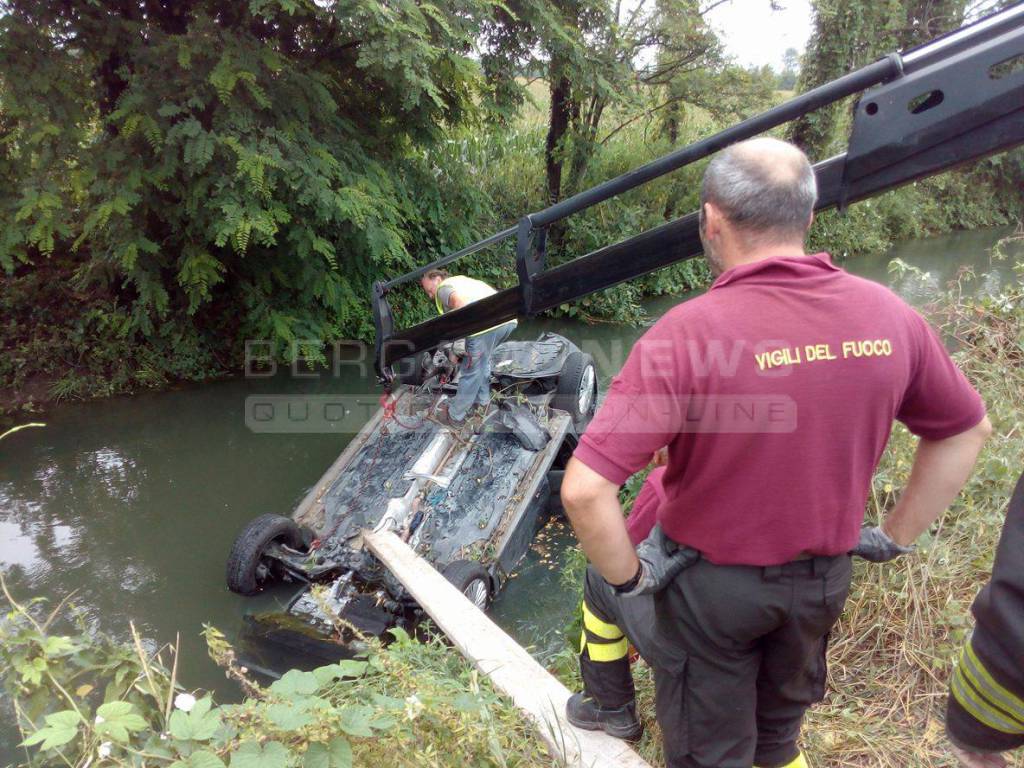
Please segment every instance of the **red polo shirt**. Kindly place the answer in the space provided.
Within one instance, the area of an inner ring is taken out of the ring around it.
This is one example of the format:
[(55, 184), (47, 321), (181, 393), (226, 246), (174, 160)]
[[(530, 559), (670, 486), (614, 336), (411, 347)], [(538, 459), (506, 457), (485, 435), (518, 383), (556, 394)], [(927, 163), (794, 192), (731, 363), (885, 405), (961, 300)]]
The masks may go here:
[(658, 520), (669, 537), (700, 550), (707, 559), (718, 564), (775, 565), (805, 554), (834, 555), (847, 552), (857, 543), (871, 478), (896, 418), (924, 439), (942, 439), (974, 427), (986, 414), (981, 399), (949, 357), (940, 338), (916, 312), (884, 286), (851, 275), (833, 265), (827, 254), (778, 256), (725, 271), (704, 295), (683, 303), (666, 314), (638, 341), (575, 452), (575, 457), (609, 480), (619, 484), (646, 465), (657, 448), (668, 445), (669, 456)]

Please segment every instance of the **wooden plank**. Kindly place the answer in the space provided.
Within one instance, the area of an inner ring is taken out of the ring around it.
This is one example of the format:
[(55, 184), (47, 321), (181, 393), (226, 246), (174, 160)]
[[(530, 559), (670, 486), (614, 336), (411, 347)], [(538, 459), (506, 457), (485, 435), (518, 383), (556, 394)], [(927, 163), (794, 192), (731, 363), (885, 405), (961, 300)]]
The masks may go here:
[(366, 531), (363, 540), (369, 548), (399, 580), (461, 652), (526, 714), (535, 725), (559, 764), (582, 768), (651, 768), (626, 742), (603, 733), (576, 729), (565, 720), (565, 705), (570, 692), (508, 635), (489, 619), (436, 570), (392, 532), (373, 533)]

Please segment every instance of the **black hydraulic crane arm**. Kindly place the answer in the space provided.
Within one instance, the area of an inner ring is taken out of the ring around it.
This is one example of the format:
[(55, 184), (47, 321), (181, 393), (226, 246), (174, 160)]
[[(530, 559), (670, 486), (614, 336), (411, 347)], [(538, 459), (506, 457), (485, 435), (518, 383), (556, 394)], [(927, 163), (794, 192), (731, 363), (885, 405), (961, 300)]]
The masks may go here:
[[(848, 151), (815, 165), (819, 194), (816, 210), (839, 207), (956, 166), (1024, 143), (1024, 2), (909, 51), (896, 53), (727, 129), (519, 220), (519, 224), (412, 272), (373, 286), (373, 310), (376, 332), (376, 371), (382, 381), (391, 381), (393, 365), (401, 359), (520, 316), (530, 316), (701, 253), (696, 211), (548, 270), (545, 266), (545, 232), (550, 224), (709, 155), (733, 143), (753, 137), (831, 102), (863, 92), (856, 106)], [(516, 264), (519, 283), (460, 309), (396, 331), (386, 295), (397, 286), (419, 278), (426, 272), (516, 235)]]

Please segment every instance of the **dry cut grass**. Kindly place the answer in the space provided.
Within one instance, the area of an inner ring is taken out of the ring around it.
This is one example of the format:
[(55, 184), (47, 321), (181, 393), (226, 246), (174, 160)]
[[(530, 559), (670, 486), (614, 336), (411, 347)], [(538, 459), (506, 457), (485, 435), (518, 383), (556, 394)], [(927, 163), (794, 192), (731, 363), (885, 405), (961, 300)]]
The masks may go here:
[[(974, 624), (968, 607), (987, 578), (1005, 514), (1005, 504), (1024, 463), (1024, 304), (1019, 286), (1008, 294), (976, 300), (960, 299), (959, 292), (929, 308), (932, 318), (956, 343), (958, 363), (984, 397), (996, 432), (979, 459), (974, 475), (955, 504), (926, 537), (916, 554), (886, 565), (857, 564), (854, 591), (832, 639), (830, 651), (830, 695), (824, 704), (812, 710), (805, 727), (805, 741), (816, 766), (871, 766), (929, 768), (958, 765), (945, 746), (943, 722), (948, 680), (956, 659)], [(903, 487), (911, 463), (914, 440), (902, 429), (895, 433), (875, 479), (869, 518), (878, 519), (894, 501), (893, 488)], [(1024, 754), (1011, 765), (1024, 766)]]

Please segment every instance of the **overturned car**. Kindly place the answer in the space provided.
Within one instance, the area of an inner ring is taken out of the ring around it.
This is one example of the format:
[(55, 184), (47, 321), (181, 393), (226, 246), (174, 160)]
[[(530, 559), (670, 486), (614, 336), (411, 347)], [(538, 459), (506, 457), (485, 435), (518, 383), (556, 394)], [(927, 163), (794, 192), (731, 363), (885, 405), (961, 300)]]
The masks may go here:
[(533, 341), (505, 341), (492, 354), (492, 404), (481, 424), (471, 433), (442, 426), (433, 417), (434, 410), (457, 390), (458, 373), (443, 351), (405, 360), (388, 399), (289, 516), (267, 513), (252, 520), (239, 534), (227, 559), (227, 586), (239, 594), (254, 594), (276, 579), (291, 580), (305, 585), (287, 606), (288, 622), (332, 635), (341, 621), (366, 634), (381, 635), (394, 626), (411, 631), (423, 613), (389, 572), (362, 545), (363, 530), (393, 530), (483, 610), (489, 604), (551, 514), (565, 464), (597, 405), (598, 385), (594, 361), (563, 336), (548, 333)]

